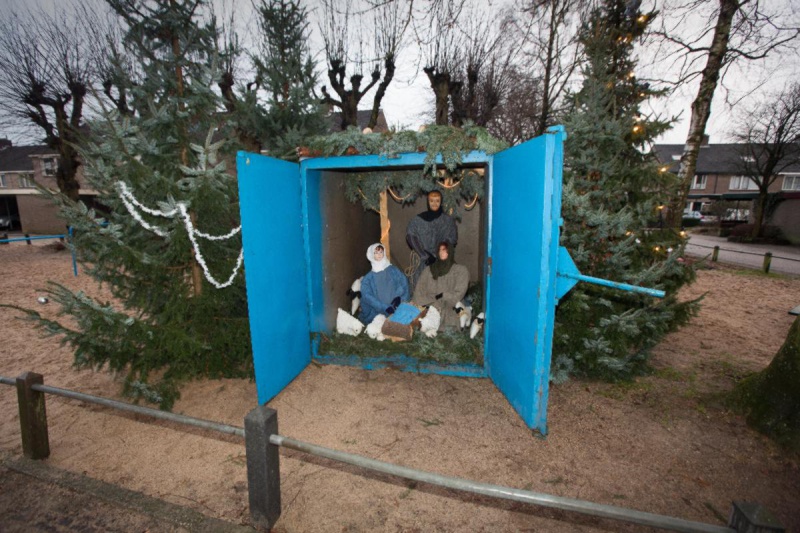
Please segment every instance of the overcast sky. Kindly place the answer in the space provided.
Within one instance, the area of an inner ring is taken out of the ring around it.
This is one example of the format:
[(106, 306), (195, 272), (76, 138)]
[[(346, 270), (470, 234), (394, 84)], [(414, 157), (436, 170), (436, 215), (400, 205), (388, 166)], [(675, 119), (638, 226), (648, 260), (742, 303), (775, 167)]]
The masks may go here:
[[(724, 85), (716, 94), (712, 108), (712, 114), (707, 129), (713, 144), (730, 140), (725, 135), (732, 130), (734, 116), (726, 101), (735, 101), (742, 99), (740, 107), (750, 105), (770, 91), (779, 90), (792, 80), (800, 81), (800, 57), (796, 52), (756, 63), (743, 63), (728, 74)], [(418, 50), (410, 45), (399, 59), (396, 75), (385, 96), (382, 105), (390, 125), (416, 129), (432, 115), (433, 99), (427, 78), (421, 70)], [(697, 80), (687, 84), (666, 99), (652, 104), (650, 111), (680, 118), (672, 130), (661, 137), (657, 142), (668, 143), (683, 143), (687, 134), (691, 103), (697, 91)], [(649, 58), (646, 51), (641, 51), (642, 59), (637, 69), (637, 75), (641, 78), (669, 78), (669, 65), (655, 62)], [(230, 11), (232, 5), (236, 5), (238, 22), (252, 20), (247, 14), (251, 9), (251, 0), (213, 0), (219, 11)], [(6, 4), (10, 9), (1, 12), (9, 13), (23, 6), (39, 5), (44, 6), (62, 5), (68, 0), (0, 0), (0, 4)], [(312, 47), (318, 54), (319, 65), (324, 65), (324, 57), (319, 53), (320, 45), (316, 25), (312, 24)], [(699, 27), (708, 23), (708, 14), (696, 13), (685, 26), (689, 29), (693, 24)], [(767, 4), (785, 4), (797, 14), (798, 7), (790, 0), (770, 0)], [(495, 2), (495, 7), (487, 7), (486, 16), (490, 18), (500, 2)], [(652, 6), (654, 0), (645, 0), (642, 6), (643, 12)], [(313, 7), (315, 0), (309, 0), (308, 5)], [(6, 136), (9, 132), (0, 132), (0, 136)], [(371, 101), (371, 94), (364, 101)]]

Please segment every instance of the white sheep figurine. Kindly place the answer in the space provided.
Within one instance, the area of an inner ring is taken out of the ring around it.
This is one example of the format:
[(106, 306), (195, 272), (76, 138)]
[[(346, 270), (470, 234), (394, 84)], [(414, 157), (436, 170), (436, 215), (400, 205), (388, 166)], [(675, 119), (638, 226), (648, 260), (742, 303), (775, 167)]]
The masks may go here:
[(366, 328), (366, 334), (371, 338), (376, 340), (381, 341), (385, 340), (385, 336), (382, 333), (382, 329), (383, 325), (387, 319), (383, 314), (378, 314), (373, 320)]
[(480, 331), (483, 325), (485, 320), (485, 315), (483, 311), (476, 316), (471, 325), (470, 330), (470, 338), (474, 339)]
[(361, 283), (363, 277), (359, 277), (354, 281), (349, 289), (348, 289), (346, 294), (352, 298), (351, 307), (351, 315), (355, 315), (358, 309), (360, 304), (361, 290)]
[(364, 325), (357, 319), (339, 307), (336, 322), (336, 329), (338, 333), (354, 336), (358, 336), (364, 329)]
[(472, 319), (472, 306), (465, 306), (463, 302), (459, 300), (455, 305), (453, 309), (458, 314), (459, 318), (460, 326), (461, 330), (464, 330), (470, 323)]
[(428, 306), (426, 315), (420, 320), (420, 329), (427, 337), (432, 338), (436, 336), (441, 322), (441, 316), (438, 310), (432, 306)]

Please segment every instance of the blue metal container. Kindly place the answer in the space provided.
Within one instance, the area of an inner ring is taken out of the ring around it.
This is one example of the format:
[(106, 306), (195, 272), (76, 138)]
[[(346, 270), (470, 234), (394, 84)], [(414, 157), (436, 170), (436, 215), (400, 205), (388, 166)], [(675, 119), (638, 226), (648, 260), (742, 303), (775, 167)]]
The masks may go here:
[[(559, 247), (561, 208), (564, 129), (558, 125), (544, 135), (498, 153), (471, 152), (462, 159), (464, 164), (484, 164), (487, 193), (483, 201), (486, 211), (484, 278), (485, 325), (484, 329), (484, 367), (464, 365), (450, 367), (420, 363), (403, 357), (361, 359), (332, 357), (316, 354), (316, 343), (312, 343), (312, 333), (326, 331), (322, 242), (325, 224), (320, 191), (327, 174), (360, 170), (423, 169), (425, 153), (402, 154), (392, 159), (376, 155), (362, 155), (307, 159), (298, 164), (240, 151), (237, 159), (246, 279), (254, 361), (259, 403), (265, 403), (275, 396), (309, 364), (313, 355), (325, 362), (361, 365), (369, 369), (397, 363), (412, 371), (490, 377), (530, 428), (547, 433), (547, 402), (556, 302), (580, 280), (611, 283), (581, 276), (565, 249)], [(639, 290), (628, 285), (612, 284), (625, 290)]]

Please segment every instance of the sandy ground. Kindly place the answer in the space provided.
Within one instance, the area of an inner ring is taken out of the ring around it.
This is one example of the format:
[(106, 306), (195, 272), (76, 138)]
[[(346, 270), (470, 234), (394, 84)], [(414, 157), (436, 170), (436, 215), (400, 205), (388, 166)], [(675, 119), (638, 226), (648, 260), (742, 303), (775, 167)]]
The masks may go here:
[[(656, 349), (652, 361), (657, 373), (623, 386), (576, 380), (551, 388), (548, 438), (533, 436), (489, 380), (412, 375), (391, 370), (373, 371), (313, 364), (269, 405), (278, 410), (281, 434), (322, 445), (433, 472), (723, 525), (733, 500), (757, 501), (771, 510), (790, 531), (800, 531), (800, 461), (747, 428), (741, 418), (727, 411), (718, 399), (741, 375), (765, 367), (781, 345), (792, 321), (787, 309), (800, 304), (800, 279), (745, 275), (729, 269), (702, 270), (685, 297), (707, 293), (702, 312), (691, 324), (665, 339)], [(244, 446), (240, 439), (182, 428), (50, 396), (47, 403), (52, 465), (196, 509), (208, 515), (239, 523), (248, 523)], [(282, 514), (276, 532), (435, 531), (634, 531), (642, 528), (519, 504), (503, 503), (376, 475), (283, 449), (281, 453)], [(0, 307), (0, 375), (13, 377), (28, 369), (44, 374), (46, 384), (108, 397), (119, 397), (120, 380), (105, 371), (73, 370), (71, 353), (53, 338), (43, 338), (14, 311)], [(35, 307), (51, 317), (57, 306), (36, 303), (47, 278), (91, 292), (98, 290), (87, 276), (72, 277), (69, 254), (50, 250), (41, 244), (0, 246), (0, 302)], [(174, 411), (239, 426), (256, 403), (255, 384), (245, 380), (199, 381), (186, 386)], [(0, 385), (0, 450), (21, 455), (15, 390)]]

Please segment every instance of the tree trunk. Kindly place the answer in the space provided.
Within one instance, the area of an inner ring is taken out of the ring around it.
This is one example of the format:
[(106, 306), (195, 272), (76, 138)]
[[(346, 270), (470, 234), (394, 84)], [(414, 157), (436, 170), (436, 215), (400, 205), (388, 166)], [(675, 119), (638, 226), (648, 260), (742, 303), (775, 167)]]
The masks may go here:
[(746, 413), (748, 425), (774, 438), (783, 444), (797, 446), (800, 442), (800, 375), (800, 318), (796, 318), (784, 343), (767, 368), (743, 380), (734, 387), (733, 396), (734, 400)]
[(449, 106), (450, 78), (448, 74), (444, 73), (437, 73), (434, 68), (429, 67), (424, 69), (424, 71), (428, 77), (435, 96), (435, 125), (449, 125)]
[(754, 239), (759, 237), (762, 232), (764, 214), (768, 190), (759, 190), (759, 195), (755, 202), (754, 224), (751, 236)]
[(391, 225), (388, 212), (388, 195), (386, 189), (380, 193), (380, 201), (379, 205), (380, 209), (380, 216), (381, 236), (380, 241), (385, 250), (385, 257), (391, 260), (390, 245), (390, 227)]
[(719, 80), (721, 70), (727, 53), (733, 18), (740, 7), (739, 0), (720, 0), (720, 9), (712, 41), (708, 53), (706, 65), (702, 73), (699, 90), (693, 103), (689, 130), (683, 154), (681, 158), (678, 174), (680, 181), (680, 189), (670, 206), (670, 224), (674, 227), (680, 227), (683, 211), (696, 169), (697, 160), (710, 113), (712, 100)]
[(550, 86), (551, 82), (554, 58), (555, 36), (556, 15), (558, 2), (553, 1), (550, 5), (551, 9), (550, 16), (549, 32), (545, 66), (543, 83), (542, 84), (542, 104), (541, 111), (538, 123), (536, 127), (536, 136), (543, 135), (547, 129), (550, 112)]
[[(183, 101), (184, 91), (184, 82), (183, 71), (178, 59), (181, 53), (180, 44), (177, 36), (173, 34), (171, 41), (173, 56), (176, 63), (175, 72), (176, 78), (177, 96), (179, 100), (179, 108), (182, 113), (185, 108)], [(191, 274), (194, 296), (198, 296), (202, 295), (202, 275), (201, 268), (197, 260), (194, 247), (191, 248)], [(188, 141), (186, 131), (181, 131), (184, 137), (180, 155), (180, 159), (183, 166), (188, 166), (189, 162), (188, 157), (188, 150), (186, 144)], [(193, 227), (196, 227), (196, 214), (192, 211), (190, 214), (190, 219)], [(171, 7), (175, 7), (175, 0), (170, 0)]]
[(385, 61), (385, 71), (384, 76), (376, 91), (373, 101), (373, 106), (368, 125), (369, 129), (374, 129), (377, 124), (381, 102), (389, 85), (393, 78), (395, 71), (394, 57), (387, 57)]

